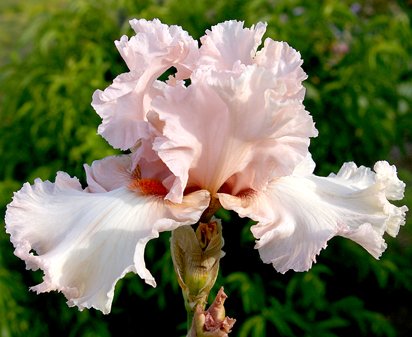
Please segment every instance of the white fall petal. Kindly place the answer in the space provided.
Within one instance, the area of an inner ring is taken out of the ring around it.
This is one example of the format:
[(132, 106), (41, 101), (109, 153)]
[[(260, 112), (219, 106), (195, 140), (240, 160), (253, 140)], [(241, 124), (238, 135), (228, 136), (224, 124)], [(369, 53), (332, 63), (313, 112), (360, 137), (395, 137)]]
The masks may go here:
[(312, 174), (302, 176), (298, 169), (294, 175), (283, 177), (272, 181), (265, 191), (238, 197), (220, 193), (219, 198), (223, 207), (236, 211), (243, 216), (260, 222), (251, 228), (253, 234), (258, 240), (256, 246), (263, 261), (272, 264), (279, 272), (283, 273), (290, 269), (297, 271), (305, 271), (309, 269), (322, 248), (326, 247), (328, 240), (337, 235), (349, 238), (361, 245), (377, 259), (387, 247), (382, 235), (386, 232), (396, 237), (400, 226), (405, 223), (406, 206), (396, 207), (387, 200), (402, 200), (405, 184), (397, 178), (395, 167), (385, 162), (378, 162), (374, 168), (375, 172), (365, 167), (358, 167), (353, 163), (344, 164), (338, 174), (327, 177), (319, 177)]
[(60, 291), (67, 297), (69, 306), (77, 306), (81, 309), (93, 307), (107, 314), (110, 310), (116, 282), (128, 272), (135, 272), (150, 285), (155, 286), (154, 278), (145, 266), (144, 251), (146, 244), (150, 239), (158, 237), (160, 232), (196, 223), (209, 202), (209, 194), (205, 190), (186, 195), (181, 204), (174, 204), (158, 197), (141, 195), (124, 187), (102, 193), (90, 193), (83, 190), (77, 179), (69, 177), (66, 173), (59, 172), (54, 183), (37, 179), (34, 185), (26, 183), (20, 191), (16, 193), (12, 202), (8, 206), (6, 214), (6, 229), (15, 248), (15, 254), (26, 262), (26, 267), (33, 270), (42, 269), (44, 273), (43, 283), (31, 288), (39, 293), (54, 290)]

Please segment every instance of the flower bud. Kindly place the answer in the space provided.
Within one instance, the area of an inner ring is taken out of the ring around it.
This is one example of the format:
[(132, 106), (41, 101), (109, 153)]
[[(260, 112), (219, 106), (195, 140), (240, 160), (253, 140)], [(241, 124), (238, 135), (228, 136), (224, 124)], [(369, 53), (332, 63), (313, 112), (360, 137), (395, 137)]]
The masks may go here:
[(205, 311), (198, 306), (195, 311), (192, 325), (187, 337), (227, 337), (236, 321), (235, 319), (226, 316), (224, 305), (227, 296), (224, 292), (223, 287), (221, 287), (212, 305)]
[(208, 223), (199, 223), (196, 233), (191, 226), (186, 226), (180, 227), (173, 231), (171, 239), (171, 249), (172, 257), (179, 284), (182, 289), (187, 311), (193, 312), (198, 304), (203, 308), (205, 307), (209, 293), (215, 282), (218, 274), (220, 258), (225, 254), (222, 250), (223, 244), (222, 230), (220, 220), (215, 219)]

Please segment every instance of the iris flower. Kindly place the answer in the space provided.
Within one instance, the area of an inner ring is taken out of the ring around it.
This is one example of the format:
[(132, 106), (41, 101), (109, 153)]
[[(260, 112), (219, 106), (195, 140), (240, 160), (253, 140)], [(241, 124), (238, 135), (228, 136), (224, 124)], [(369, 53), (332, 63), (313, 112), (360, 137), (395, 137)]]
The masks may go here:
[[(83, 188), (77, 179), (59, 171), (54, 182), (36, 179), (33, 184), (26, 183), (14, 196), (6, 211), (6, 227), (18, 257), (24, 260), (28, 269), (43, 269), (43, 282), (31, 288), (39, 293), (57, 290), (64, 294), (70, 306), (76, 306), (80, 309), (93, 307), (106, 314), (110, 312), (116, 282), (128, 272), (135, 272), (150, 285), (155, 286), (155, 280), (145, 265), (144, 252), (147, 242), (163, 232), (198, 223), (204, 212), (213, 212), (221, 206), (257, 222), (251, 227), (261, 259), (283, 274), (288, 270), (305, 271), (310, 268), (316, 257), (333, 236), (342, 236), (357, 242), (377, 259), (385, 249), (384, 232), (394, 237), (405, 220), (406, 206), (397, 207), (388, 201), (402, 199), (405, 185), (397, 178), (396, 168), (383, 161), (377, 162), (372, 169), (346, 162), (337, 173), (322, 178), (313, 174), (315, 166), (308, 149), (311, 137), (318, 136), (311, 116), (303, 105), (305, 90), (301, 82), (306, 79), (300, 54), (286, 43), (266, 38), (258, 51), (267, 26), (263, 22), (246, 29), (242, 22), (229, 21), (213, 26), (200, 40), (201, 46), (180, 27), (164, 25), (157, 19), (150, 21), (133, 19), (129, 22), (136, 34), (130, 38), (124, 36), (114, 43), (130, 70), (116, 78), (104, 91), (98, 90), (93, 94), (92, 105), (102, 119), (98, 131), (114, 148), (124, 150), (126, 154), (108, 157), (85, 166), (88, 187)], [(168, 71), (173, 74), (164, 82), (158, 79)]]

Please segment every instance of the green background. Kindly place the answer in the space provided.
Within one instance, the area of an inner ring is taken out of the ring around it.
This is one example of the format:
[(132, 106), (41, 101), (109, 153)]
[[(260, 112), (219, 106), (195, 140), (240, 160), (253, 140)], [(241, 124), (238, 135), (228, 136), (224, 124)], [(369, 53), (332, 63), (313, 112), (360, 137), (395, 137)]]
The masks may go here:
[[(127, 21), (132, 18), (160, 18), (164, 23), (180, 25), (197, 39), (212, 25), (228, 19), (243, 20), (247, 27), (261, 20), (268, 23), (266, 37), (286, 41), (301, 53), (308, 78), (304, 84), (307, 89), (305, 105), (312, 114), (320, 135), (312, 141), (310, 149), (317, 164), (316, 174), (324, 175), (337, 171), (343, 162), (353, 160), (359, 165), (372, 166), (375, 161), (385, 159), (398, 165), (399, 177), (412, 186), (412, 58), (411, 1), (362, 0), (358, 1), (340, 0), (316, 1), (283, 0), (217, 1), (173, 0), (167, 1), (93, 0), (2, 0), (0, 4), (0, 206), (2, 215), (14, 192), (24, 183), (37, 177), (53, 180), (58, 169), (85, 180), (82, 165), (116, 152), (95, 132), (100, 120), (90, 105), (92, 92), (105, 87), (126, 68), (113, 43), (123, 34), (132, 35)], [(412, 223), (411, 216), (396, 239), (387, 238), (388, 248), (379, 262), (353, 242), (340, 238), (332, 239), (310, 272), (278, 274), (272, 267), (261, 263), (249, 230), (250, 223), (230, 212), (222, 212), (226, 256), (221, 260), (221, 272), (215, 287), (224, 285), (229, 297), (226, 303), (228, 315), (238, 319), (231, 336), (247, 337), (282, 336), (330, 337), (335, 336), (408, 336), (412, 331)], [(64, 296), (57, 293), (36, 295), (27, 288), (41, 282), (42, 272), (26, 272), (23, 262), (14, 256), (8, 235), (0, 230), (0, 337), (19, 336), (88, 336), (183, 336), (185, 332), (185, 309), (174, 275), (168, 246), (170, 233), (162, 233), (160, 239), (148, 243), (146, 262), (159, 283), (154, 290), (135, 275), (129, 274), (117, 284), (112, 312), (106, 316), (94, 310), (79, 311), (66, 306)], [(412, 191), (407, 188), (404, 202), (412, 209)]]

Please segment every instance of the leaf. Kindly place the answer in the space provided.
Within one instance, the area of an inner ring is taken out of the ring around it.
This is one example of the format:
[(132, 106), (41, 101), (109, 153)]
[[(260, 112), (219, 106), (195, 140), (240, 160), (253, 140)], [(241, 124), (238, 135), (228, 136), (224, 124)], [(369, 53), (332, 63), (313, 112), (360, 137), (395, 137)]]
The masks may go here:
[(266, 335), (266, 324), (265, 319), (261, 316), (256, 315), (247, 319), (241, 326), (239, 330), (239, 337), (265, 337)]

